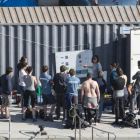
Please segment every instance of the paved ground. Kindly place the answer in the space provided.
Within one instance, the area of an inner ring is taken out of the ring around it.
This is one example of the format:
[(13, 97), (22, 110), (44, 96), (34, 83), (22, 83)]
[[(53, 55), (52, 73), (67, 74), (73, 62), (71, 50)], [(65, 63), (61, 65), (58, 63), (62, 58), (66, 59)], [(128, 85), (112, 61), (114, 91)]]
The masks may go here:
[[(60, 139), (61, 140), (65, 139), (67, 139), (65, 140), (74, 138), (75, 134), (75, 131), (73, 130), (68, 129), (64, 129), (61, 121), (49, 122), (45, 122), (40, 119), (38, 119), (38, 121), (34, 123), (30, 119), (24, 122), (21, 121), (21, 109), (15, 106), (11, 108), (12, 119), (11, 126), (11, 137), (14, 139), (29, 139), (31, 135), (33, 137), (32, 132), (35, 132), (39, 130), (38, 125), (43, 125), (45, 128), (45, 132), (47, 132), (47, 135), (39, 136), (41, 138)], [(129, 128), (125, 128), (111, 125), (111, 124), (114, 120), (114, 115), (108, 113), (104, 113), (102, 118), (102, 122), (96, 126), (95, 127), (100, 129), (112, 132), (116, 135), (117, 140), (125, 139), (128, 140), (132, 139), (133, 140), (140, 140), (140, 129)], [(92, 132), (90, 127), (86, 128), (81, 130), (81, 136), (83, 140), (91, 140), (92, 138)], [(96, 130), (94, 130), (94, 139), (99, 139), (99, 140), (103, 139), (107, 139), (107, 134), (104, 133)], [(0, 133), (2, 133), (4, 131), (8, 130), (8, 122), (6, 122), (0, 121)], [(29, 136), (26, 136), (20, 133), (20, 131), (27, 131)], [(8, 134), (0, 134), (0, 139), (2, 139), (2, 137), (8, 137)], [(77, 129), (77, 137), (79, 137), (79, 132)], [(114, 139), (113, 135), (112, 135), (110, 139)]]

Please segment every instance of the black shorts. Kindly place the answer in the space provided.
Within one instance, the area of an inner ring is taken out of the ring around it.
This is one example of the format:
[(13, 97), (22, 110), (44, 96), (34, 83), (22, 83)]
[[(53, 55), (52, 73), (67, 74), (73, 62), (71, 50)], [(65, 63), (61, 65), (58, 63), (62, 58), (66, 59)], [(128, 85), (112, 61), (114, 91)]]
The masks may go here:
[(55, 104), (56, 102), (55, 97), (51, 94), (47, 94), (49, 95), (42, 94), (43, 100), (43, 105), (51, 104)]
[(29, 100), (31, 97), (31, 104), (32, 108), (35, 107), (36, 98), (36, 94), (35, 91), (32, 91), (26, 90), (23, 95), (24, 103), (24, 107), (28, 107), (29, 105)]

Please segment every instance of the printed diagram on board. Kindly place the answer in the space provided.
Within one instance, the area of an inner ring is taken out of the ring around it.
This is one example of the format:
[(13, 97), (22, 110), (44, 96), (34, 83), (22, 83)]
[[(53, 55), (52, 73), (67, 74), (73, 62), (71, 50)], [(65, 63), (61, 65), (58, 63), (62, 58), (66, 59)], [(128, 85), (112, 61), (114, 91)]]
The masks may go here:
[[(55, 54), (56, 66), (56, 72), (59, 72), (59, 69), (61, 65), (65, 65), (66, 66), (70, 69), (72, 68), (76, 70), (76, 75), (79, 77), (86, 77), (87, 72), (91, 71), (92, 64), (91, 61), (92, 55), (92, 51), (90, 50), (83, 50), (81, 51), (74, 51), (62, 52), (58, 52)], [(84, 67), (85, 65), (89, 67)]]

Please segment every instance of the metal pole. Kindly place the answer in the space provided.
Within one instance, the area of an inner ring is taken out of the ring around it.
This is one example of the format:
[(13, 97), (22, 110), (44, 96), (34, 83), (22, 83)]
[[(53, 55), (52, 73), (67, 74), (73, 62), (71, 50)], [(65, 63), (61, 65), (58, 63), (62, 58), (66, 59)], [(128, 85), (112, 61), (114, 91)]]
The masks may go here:
[(108, 134), (108, 140), (109, 140), (109, 132)]
[(81, 140), (81, 120), (79, 118), (79, 140)]
[(75, 127), (75, 140), (76, 140), (76, 117), (74, 117)]
[(11, 140), (11, 116), (9, 119), (9, 140)]
[(92, 140), (94, 139), (93, 132), (93, 126), (92, 129)]

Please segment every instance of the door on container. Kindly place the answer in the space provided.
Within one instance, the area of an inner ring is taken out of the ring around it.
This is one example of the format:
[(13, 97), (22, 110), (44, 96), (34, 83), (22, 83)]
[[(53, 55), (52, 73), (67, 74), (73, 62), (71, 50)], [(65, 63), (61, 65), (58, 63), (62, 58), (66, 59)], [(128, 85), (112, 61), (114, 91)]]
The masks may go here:
[(140, 29), (133, 29), (135, 30), (131, 30), (130, 38), (131, 40), (130, 56), (130, 69), (131, 83), (132, 81), (132, 77), (138, 70), (138, 61), (140, 61)]

